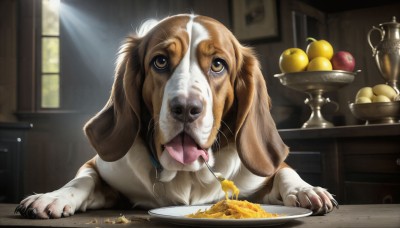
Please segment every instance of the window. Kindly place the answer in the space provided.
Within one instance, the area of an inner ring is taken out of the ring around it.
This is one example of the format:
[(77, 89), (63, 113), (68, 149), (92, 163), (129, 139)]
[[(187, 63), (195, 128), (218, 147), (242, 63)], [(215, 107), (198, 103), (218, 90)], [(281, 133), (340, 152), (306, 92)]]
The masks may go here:
[(41, 62), (38, 64), (40, 75), (38, 82), (40, 88), (38, 92), (40, 97), (39, 108), (42, 109), (49, 109), (60, 108), (60, 37), (59, 0), (41, 0), (41, 41), (40, 43), (41, 57), (37, 60)]

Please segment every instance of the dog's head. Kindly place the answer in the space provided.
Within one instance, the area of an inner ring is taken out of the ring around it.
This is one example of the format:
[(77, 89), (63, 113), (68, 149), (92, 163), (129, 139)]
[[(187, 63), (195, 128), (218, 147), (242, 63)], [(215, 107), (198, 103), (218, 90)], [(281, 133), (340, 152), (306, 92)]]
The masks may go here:
[(262, 176), (272, 175), (288, 153), (288, 149), (281, 140), (269, 111), (270, 107), (270, 99), (267, 93), (266, 85), (257, 60), (252, 50), (241, 45), (227, 28), (215, 20), (204, 16), (184, 15), (177, 15), (152, 24), (147, 32), (140, 31), (138, 36), (129, 37), (121, 48), (117, 62), (115, 79), (110, 98), (104, 108), (85, 125), (85, 133), (103, 161), (116, 161), (125, 155), (139, 135), (146, 140), (156, 159), (159, 160), (164, 169), (178, 171), (182, 170), (195, 171), (203, 167), (203, 159), (212, 163), (214, 151), (229, 142), (235, 143), (240, 159), (249, 170), (255, 174)]

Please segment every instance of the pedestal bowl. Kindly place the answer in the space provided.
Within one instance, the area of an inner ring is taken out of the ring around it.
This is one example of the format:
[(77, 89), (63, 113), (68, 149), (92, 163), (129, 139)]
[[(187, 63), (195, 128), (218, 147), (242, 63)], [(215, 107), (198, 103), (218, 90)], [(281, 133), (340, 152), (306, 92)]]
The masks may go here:
[(310, 97), (305, 100), (305, 104), (309, 105), (312, 111), (309, 120), (303, 124), (302, 128), (320, 128), (333, 127), (334, 125), (325, 119), (322, 114), (321, 111), (322, 106), (328, 103), (333, 103), (339, 108), (338, 104), (328, 98), (323, 97), (323, 94), (327, 92), (336, 91), (352, 82), (353, 82), (355, 75), (361, 71), (352, 72), (337, 70), (333, 70), (331, 71), (307, 71), (292, 73), (288, 73), (276, 74), (275, 77), (279, 79), (282, 85), (283, 85), (294, 90), (306, 93)]
[(400, 101), (394, 101), (392, 102), (387, 102), (365, 103), (360, 104), (350, 103), (349, 106), (350, 110), (355, 117), (361, 120), (364, 120), (366, 125), (371, 124), (395, 123), (400, 121)]

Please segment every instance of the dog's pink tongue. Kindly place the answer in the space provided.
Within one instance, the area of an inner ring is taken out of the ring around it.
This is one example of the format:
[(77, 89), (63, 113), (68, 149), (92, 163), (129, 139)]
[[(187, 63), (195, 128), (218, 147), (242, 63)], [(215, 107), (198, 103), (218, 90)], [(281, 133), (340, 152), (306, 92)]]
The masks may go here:
[(177, 136), (168, 143), (165, 146), (166, 149), (171, 156), (177, 161), (183, 164), (190, 164), (194, 162), (199, 156), (201, 156), (207, 161), (208, 161), (208, 157), (207, 153), (203, 150), (198, 148), (197, 144), (195, 142), (189, 135), (185, 134), (180, 134)]

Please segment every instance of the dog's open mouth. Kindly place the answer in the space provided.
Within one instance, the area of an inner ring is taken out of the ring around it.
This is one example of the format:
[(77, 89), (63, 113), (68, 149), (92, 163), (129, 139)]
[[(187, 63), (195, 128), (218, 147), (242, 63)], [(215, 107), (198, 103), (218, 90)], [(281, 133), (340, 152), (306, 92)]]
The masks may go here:
[(169, 142), (168, 143), (164, 145), (166, 149), (171, 156), (173, 158), (177, 161), (185, 165), (193, 163), (196, 160), (201, 156), (206, 161), (208, 161), (208, 156), (207, 152), (198, 145), (189, 135), (185, 133), (180, 133), (182, 134), (179, 134)]

